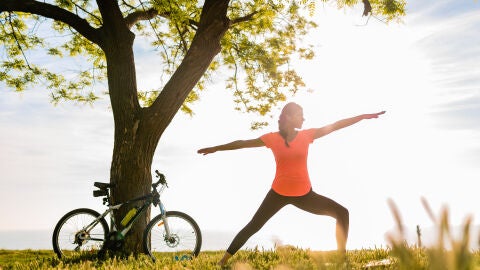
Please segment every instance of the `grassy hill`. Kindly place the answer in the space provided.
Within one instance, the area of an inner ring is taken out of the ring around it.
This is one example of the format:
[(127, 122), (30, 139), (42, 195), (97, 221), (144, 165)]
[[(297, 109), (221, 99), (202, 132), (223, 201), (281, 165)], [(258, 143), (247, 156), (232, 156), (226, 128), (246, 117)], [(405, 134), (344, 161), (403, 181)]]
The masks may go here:
[[(466, 252), (461, 255), (452, 251), (418, 248), (405, 246), (391, 249), (354, 250), (347, 253), (347, 263), (339, 262), (335, 251), (314, 251), (299, 249), (290, 246), (286, 246), (271, 250), (241, 250), (230, 261), (227, 269), (275, 269), (279, 270), (296, 269), (405, 269), (413, 270), (420, 269), (430, 269), (434, 270), (441, 269), (450, 270), (465, 269), (480, 270), (480, 252)], [(6, 250), (0, 250), (0, 269), (111, 269), (193, 269), (221, 269), (215, 264), (223, 256), (223, 251), (209, 251), (203, 252), (196, 258), (189, 260), (176, 260), (174, 254), (165, 254), (161, 256), (154, 263), (149, 257), (142, 255), (137, 257), (119, 258), (114, 257), (99, 261), (95, 256), (85, 256), (67, 260), (58, 260), (52, 251), (44, 250), (22, 250), (18, 251)]]
[[(258, 269), (280, 270), (295, 269), (309, 270), (320, 269), (340, 269), (344, 270), (353, 269), (384, 269), (417, 270), (480, 270), (480, 250), (476, 249), (472, 250), (472, 241), (479, 241), (476, 237), (479, 227), (474, 227), (472, 235), (471, 217), (467, 219), (458, 236), (454, 234), (448, 220), (448, 211), (444, 210), (438, 218), (434, 216), (425, 202), (425, 208), (436, 225), (436, 235), (434, 245), (420, 247), (406, 244), (406, 229), (402, 226), (401, 215), (392, 201), (390, 205), (397, 225), (398, 232), (389, 236), (389, 249), (381, 249), (348, 250), (346, 261), (339, 260), (335, 251), (314, 251), (296, 248), (291, 246), (280, 246), (272, 250), (241, 250), (230, 259), (227, 269), (245, 270)], [(156, 262), (144, 255), (125, 258), (111, 257), (104, 260), (98, 260), (95, 254), (85, 255), (66, 260), (59, 260), (51, 250), (0, 250), (0, 270), (13, 269), (77, 269), (81, 270), (96, 269), (113, 269), (118, 270), (129, 269), (163, 269), (167, 270), (186, 269), (221, 269), (216, 264), (223, 255), (223, 251), (202, 251), (196, 259), (178, 260), (176, 255), (171, 253), (158, 254)]]

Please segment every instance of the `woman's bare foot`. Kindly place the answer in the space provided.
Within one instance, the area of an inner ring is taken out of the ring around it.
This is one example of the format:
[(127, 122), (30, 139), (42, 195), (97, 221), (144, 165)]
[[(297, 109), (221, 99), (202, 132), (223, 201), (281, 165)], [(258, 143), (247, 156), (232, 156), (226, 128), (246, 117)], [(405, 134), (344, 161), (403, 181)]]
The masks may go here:
[(227, 252), (225, 252), (224, 257), (223, 255), (222, 259), (216, 264), (222, 267), (225, 266), (228, 260), (232, 255)]

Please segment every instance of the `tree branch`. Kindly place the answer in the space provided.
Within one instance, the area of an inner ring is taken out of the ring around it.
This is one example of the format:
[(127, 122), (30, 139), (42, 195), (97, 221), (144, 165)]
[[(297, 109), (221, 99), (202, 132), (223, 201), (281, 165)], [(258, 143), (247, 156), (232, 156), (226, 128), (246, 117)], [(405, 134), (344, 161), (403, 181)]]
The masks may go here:
[(87, 39), (98, 45), (100, 41), (97, 29), (93, 28), (86, 20), (66, 10), (50, 4), (33, 0), (2, 0), (0, 3), (0, 13), (7, 11), (10, 12), (22, 12), (39, 15), (48, 18), (65, 23), (73, 28)]
[(370, 3), (369, 0), (362, 0), (364, 5), (364, 11), (362, 16), (367, 16), (372, 12), (372, 8)]
[(102, 27), (110, 37), (111, 38), (115, 36), (120, 34), (120, 35), (125, 33), (124, 29), (125, 30), (129, 30), (126, 26), (124, 18), (119, 6), (117, 0), (96, 0), (98, 7), (103, 19), (104, 23)]
[[(151, 117), (152, 125), (158, 127), (158, 132), (161, 134), (184, 102), (188, 95), (198, 82), (208, 68), (215, 56), (220, 52), (221, 48), (220, 41), (223, 37), (228, 29), (229, 21), (226, 15), (227, 13), (229, 0), (205, 0), (204, 4), (198, 25), (198, 29), (184, 58), (176, 70), (172, 75), (157, 98), (150, 107), (146, 110), (148, 115)], [(165, 123), (163, 127), (158, 124), (158, 115), (163, 115), (162, 119)]]
[[(156, 9), (152, 8), (149, 8), (151, 9), (140, 11), (136, 11), (128, 15), (125, 19), (125, 21), (127, 25), (127, 27), (131, 28), (135, 23), (141, 20), (150, 20), (157, 16), (160, 16), (167, 19), (170, 19), (170, 14), (169, 12), (159, 13)], [(197, 22), (193, 20), (189, 20), (190, 25), (193, 29), (197, 29), (198, 27), (198, 22)]]
[(238, 24), (239, 23), (252, 20), (254, 15), (255, 15), (260, 12), (258, 11), (254, 11), (256, 12), (253, 12), (245, 16), (234, 19), (230, 21), (230, 25)]
[(191, 27), (195, 30), (197, 30), (199, 25), (198, 22), (195, 21), (191, 19), (189, 21)]
[(176, 23), (178, 22), (175, 22), (175, 26), (179, 34), (179, 35), (181, 42), (181, 46), (183, 47), (183, 51), (186, 52), (188, 51), (188, 48), (187, 43), (184, 37), (184, 35), (186, 31), (181, 31), (181, 30), (178, 24)]
[(131, 5), (124, 0), (122, 0), (122, 4), (126, 6), (127, 7), (128, 7), (132, 10), (136, 9), (135, 8), (135, 7)]
[(153, 8), (150, 8), (152, 9), (141, 11), (136, 11), (130, 14), (125, 18), (125, 22), (126, 22), (128, 28), (130, 28), (137, 22), (141, 20), (148, 20), (152, 19), (156, 16), (159, 15), (163, 17), (167, 16), (165, 15), (159, 14), (159, 12)]
[(94, 14), (85, 9), (76, 3), (72, 1), (71, 1), (74, 5), (74, 6), (87, 14), (88, 14), (97, 20), (100, 25), (102, 22), (101, 18), (98, 17)]
[(22, 46), (15, 32), (15, 28), (13, 24), (12, 23), (11, 18), (11, 14), (9, 14), (8, 17), (8, 21), (10, 25), (12, 31), (12, 35), (14, 38), (18, 48), (20, 51), (24, 59), (26, 64), (30, 70), (33, 70), (30, 65), (28, 60), (26, 56)]

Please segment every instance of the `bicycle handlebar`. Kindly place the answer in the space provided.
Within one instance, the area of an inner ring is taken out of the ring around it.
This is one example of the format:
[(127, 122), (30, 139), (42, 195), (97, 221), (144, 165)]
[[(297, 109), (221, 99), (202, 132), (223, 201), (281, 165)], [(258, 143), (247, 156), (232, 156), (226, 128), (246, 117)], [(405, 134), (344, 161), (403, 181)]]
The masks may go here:
[(156, 176), (158, 178), (160, 179), (155, 183), (151, 185), (153, 186), (151, 187), (156, 188), (159, 184), (166, 185), (164, 186), (168, 187), (168, 185), (164, 174), (161, 173), (157, 170), (155, 170)]

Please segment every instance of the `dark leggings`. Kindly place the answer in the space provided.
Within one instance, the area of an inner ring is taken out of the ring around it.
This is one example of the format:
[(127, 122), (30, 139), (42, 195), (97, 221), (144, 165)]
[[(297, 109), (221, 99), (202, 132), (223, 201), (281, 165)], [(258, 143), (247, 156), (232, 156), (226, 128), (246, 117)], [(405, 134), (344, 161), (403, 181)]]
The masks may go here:
[(337, 223), (337, 231), (340, 226), (343, 239), (347, 239), (349, 224), (349, 213), (347, 209), (336, 202), (328, 198), (311, 191), (305, 195), (293, 197), (280, 195), (271, 189), (266, 196), (259, 208), (250, 221), (236, 236), (226, 251), (233, 256), (246, 242), (252, 235), (259, 231), (270, 218), (282, 208), (287, 205), (291, 204), (303, 210), (314, 214), (330, 216), (336, 219)]

